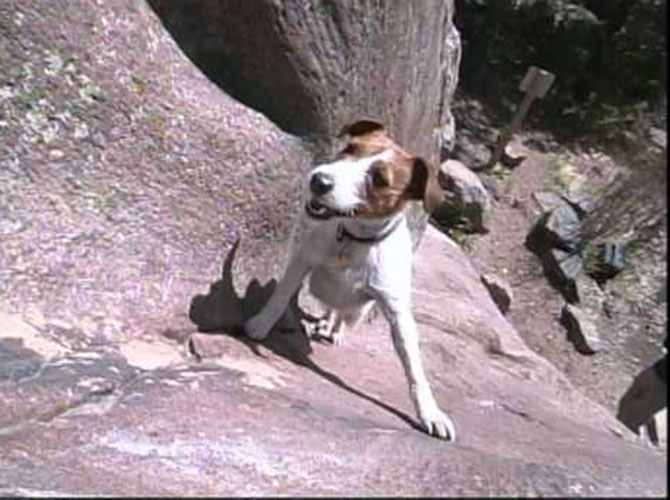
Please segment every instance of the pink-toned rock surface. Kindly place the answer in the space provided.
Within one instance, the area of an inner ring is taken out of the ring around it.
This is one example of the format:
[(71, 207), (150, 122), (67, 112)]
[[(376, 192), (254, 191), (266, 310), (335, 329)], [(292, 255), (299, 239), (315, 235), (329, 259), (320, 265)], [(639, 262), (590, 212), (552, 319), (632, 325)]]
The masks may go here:
[[(214, 1), (177, 2), (122, 0), (111, 2), (72, 0), (67, 2), (0, 0), (0, 313), (39, 316), (39, 334), (55, 338), (67, 348), (81, 349), (93, 344), (130, 340), (148, 332), (187, 329), (189, 300), (216, 274), (221, 255), (241, 236), (238, 276), (266, 279), (278, 273), (300, 194), (302, 174), (341, 147), (334, 135), (346, 123), (367, 113), (383, 120), (399, 141), (414, 153), (436, 161), (439, 149), (438, 133), (450, 116), (451, 98), (456, 86), (460, 44), (452, 23), (453, 1), (426, 0), (419, 9), (405, 2), (363, 6), (343, 0), (334, 2)], [(421, 209), (413, 211), (413, 234), (418, 238), (428, 218)]]
[(454, 419), (459, 439), (454, 444), (431, 438), (416, 429), (404, 377), (385, 326), (379, 318), (349, 336), (343, 347), (311, 342), (299, 331), (274, 331), (262, 345), (225, 333), (192, 333), (178, 341), (154, 339), (51, 358), (47, 363), (33, 351), (5, 341), (0, 350), (12, 354), (13, 364), (3, 364), (0, 374), (0, 494), (217, 495), (321, 494), (334, 495), (570, 495), (664, 496), (667, 485), (665, 457), (635, 442), (631, 434), (606, 411), (580, 394), (553, 366), (527, 349), (492, 301), (479, 277), (457, 246), (433, 229), (427, 230), (415, 261), (414, 305), (426, 368), (438, 400)]
[[(279, 271), (302, 172), (318, 161), (341, 122), (359, 111), (383, 117), (403, 145), (431, 160), (436, 156), (457, 77), (458, 37), (451, 23), (453, 2), (359, 4), (354, 2), (199, 2), (192, 31), (178, 29), (182, 11), (176, 2), (0, 0), (0, 377), (0, 495), (104, 495), (399, 494), (456, 495), (663, 494), (666, 486), (665, 459), (634, 443), (614, 418), (577, 393), (551, 365), (529, 352), (499, 312), (463, 254), (444, 237), (430, 230), (416, 261), (415, 306), (427, 369), (439, 401), (455, 420), (459, 437), (456, 443), (444, 443), (416, 430), (404, 378), (385, 326), (378, 320), (362, 327), (342, 349), (307, 341), (287, 317), (262, 346), (235, 336), (243, 318), (255, 310), (271, 288), (264, 282)], [(275, 122), (232, 99), (204, 75), (199, 52), (243, 86), (255, 82), (260, 101), (240, 94)], [(239, 255), (218, 283), (222, 254), (241, 236)], [(245, 44), (250, 33), (266, 36)], [(196, 325), (219, 333), (197, 333)], [(285, 131), (315, 136), (298, 138)]]

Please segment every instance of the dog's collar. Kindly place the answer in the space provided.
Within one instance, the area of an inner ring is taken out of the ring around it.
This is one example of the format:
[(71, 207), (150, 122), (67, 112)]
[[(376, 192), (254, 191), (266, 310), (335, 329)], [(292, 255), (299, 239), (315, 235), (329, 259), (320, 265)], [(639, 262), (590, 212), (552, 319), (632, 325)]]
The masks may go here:
[(347, 230), (343, 222), (338, 223), (336, 240), (340, 242), (346, 239), (352, 240), (361, 243), (372, 244), (380, 242), (387, 238), (398, 227), (402, 220), (402, 217), (398, 217), (393, 221), (381, 232), (369, 237), (365, 237), (356, 235)]

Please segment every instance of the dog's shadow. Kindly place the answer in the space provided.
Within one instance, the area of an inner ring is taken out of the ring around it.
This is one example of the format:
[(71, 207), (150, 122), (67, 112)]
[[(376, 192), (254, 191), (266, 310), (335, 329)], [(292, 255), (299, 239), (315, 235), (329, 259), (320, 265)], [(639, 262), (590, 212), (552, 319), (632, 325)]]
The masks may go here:
[(264, 285), (254, 278), (250, 281), (242, 297), (238, 296), (233, 283), (233, 264), (240, 240), (238, 239), (224, 258), (221, 279), (212, 284), (207, 295), (197, 295), (192, 299), (189, 312), (190, 319), (197, 327), (199, 332), (228, 335), (246, 345), (256, 356), (264, 357), (258, 348), (260, 344), (274, 353), (300, 366), (308, 369), (343, 389), (391, 413), (416, 429), (422, 428), (405, 413), (351, 386), (336, 375), (321, 368), (311, 359), (312, 347), (302, 322), (315, 322), (319, 319), (300, 308), (298, 304), (298, 292), (294, 295), (286, 311), (266, 339), (259, 343), (246, 337), (243, 332), (243, 325), (245, 321), (260, 311), (276, 288), (277, 282), (274, 278)]

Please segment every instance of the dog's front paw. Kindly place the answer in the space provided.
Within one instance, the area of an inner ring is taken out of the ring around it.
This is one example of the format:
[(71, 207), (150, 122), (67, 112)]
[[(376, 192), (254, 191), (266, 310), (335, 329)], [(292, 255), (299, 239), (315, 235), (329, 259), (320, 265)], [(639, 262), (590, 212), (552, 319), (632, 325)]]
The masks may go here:
[(323, 318), (314, 319), (307, 321), (305, 321), (304, 326), (306, 332), (309, 337), (317, 340), (321, 340), (329, 335), (329, 320), (325, 317), (321, 317)]
[(266, 338), (269, 333), (271, 329), (272, 325), (268, 325), (267, 321), (260, 315), (256, 315), (244, 323), (244, 332), (246, 336), (256, 341), (260, 341)]
[(312, 323), (306, 328), (309, 338), (319, 341), (328, 341), (335, 346), (341, 346), (345, 344), (344, 339), (345, 335), (343, 329), (334, 330), (333, 328), (332, 321), (330, 321), (326, 318), (322, 318)]
[(451, 419), (435, 405), (432, 405), (431, 407), (420, 410), (419, 417), (422, 425), (428, 434), (443, 439), (453, 441), (455, 440), (455, 430), (454, 425)]

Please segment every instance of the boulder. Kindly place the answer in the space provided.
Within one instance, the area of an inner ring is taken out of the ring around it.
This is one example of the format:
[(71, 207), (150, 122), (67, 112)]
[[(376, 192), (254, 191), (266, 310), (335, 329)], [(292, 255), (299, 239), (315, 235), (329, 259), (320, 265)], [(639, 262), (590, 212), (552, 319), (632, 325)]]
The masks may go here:
[(576, 295), (575, 280), (582, 274), (583, 268), (582, 260), (579, 254), (567, 252), (560, 249), (552, 249), (543, 256), (542, 261), (545, 273), (551, 282), (553, 282), (569, 302), (576, 302), (577, 298)]
[(568, 184), (562, 195), (563, 199), (568, 202), (575, 211), (580, 219), (583, 220), (596, 206), (597, 202), (597, 198), (594, 194), (593, 189), (581, 178), (582, 182), (579, 181)]
[(578, 351), (584, 354), (593, 354), (602, 349), (602, 342), (593, 318), (589, 314), (579, 307), (573, 304), (564, 303), (561, 312), (561, 323), (566, 327), (568, 338), (575, 346)]
[[(418, 9), (408, 3), (357, 5), (341, 0), (323, 4), (314, 0), (306, 2), (246, 1), (197, 0), (188, 4), (166, 0), (149, 0), (150, 4), (184, 52), (206, 74), (234, 97), (263, 113), (283, 130), (309, 139), (318, 164), (344, 146), (333, 139), (345, 123), (363, 116), (377, 117), (385, 123), (396, 140), (408, 150), (437, 164), (442, 143), (450, 141), (454, 130), (450, 104), (457, 84), (460, 59), (460, 35), (451, 22), (454, 11), (453, 1), (429, 0)], [(427, 215), (416, 205), (409, 218), (416, 242), (427, 221)]]
[(537, 191), (532, 194), (532, 197), (538, 206), (541, 214), (543, 215), (552, 211), (559, 206), (565, 203), (564, 198), (558, 193), (554, 191)]
[(453, 150), (441, 158), (443, 162), (450, 158), (461, 162), (473, 171), (477, 171), (484, 168), (488, 163), (492, 153), (492, 149), (496, 142), (499, 124), (490, 123), (489, 117), (480, 101), (462, 93), (457, 93), (453, 103), (452, 109), (457, 128)]
[(4, 122), (0, 148), (0, 194), (5, 246), (0, 254), (0, 301), (3, 309), (29, 316), (35, 310), (41, 318), (35, 325), (41, 335), (56, 337), (65, 346), (79, 349), (91, 343), (114, 342), (148, 333), (190, 327), (187, 312), (190, 299), (219, 273), (223, 251), (242, 238), (243, 255), (239, 263), (240, 278), (255, 276), (265, 279), (281, 271), (280, 253), (285, 249), (293, 213), (299, 208), (300, 175), (314, 162), (302, 141), (285, 133), (266, 118), (227, 96), (185, 57), (148, 6), (128, 1), (99, 4), (75, 1), (56, 9), (48, 1), (14, 5), (0, 21), (8, 43), (1, 46)]
[(560, 193), (553, 191), (540, 191), (533, 193), (533, 198), (536, 202), (542, 214), (549, 212), (558, 207), (566, 203), (574, 210), (580, 221), (592, 210), (595, 205), (595, 199), (589, 189), (582, 185), (568, 184), (567, 189)]
[[(470, 263), (447, 238), (429, 230), (417, 260), (416, 318), (422, 333), (422, 354), (437, 396), (459, 425), (462, 441), (449, 445), (416, 430), (403, 373), (382, 322), (361, 329), (344, 351), (309, 343), (301, 331), (274, 332), (261, 346), (236, 335), (239, 320), (256, 306), (234, 294), (240, 288), (263, 296), (280, 270), (293, 214), (299, 207), (300, 176), (339, 145), (331, 138), (341, 124), (362, 114), (378, 115), (406, 147), (434, 162), (457, 74), (458, 36), (451, 22), (452, 2), (369, 4), (265, 1), (197, 2), (138, 2), (23, 2), (7, 0), (0, 4), (1, 134), (0, 145), (0, 304), (0, 361), (0, 494), (8, 496), (146, 495), (321, 495), (402, 493), (407, 495), (564, 494), (661, 495), (666, 487), (664, 460), (629, 442), (626, 429), (572, 387), (554, 367), (527, 349), (512, 326), (497, 312)], [(213, 309), (218, 312), (206, 329), (222, 329), (217, 341), (206, 344), (194, 326)], [(217, 286), (225, 256), (240, 241), (233, 273)], [(418, 238), (421, 218), (414, 210), (413, 234)]]
[(577, 301), (575, 281), (583, 272), (583, 265), (580, 253), (574, 250), (566, 250), (552, 246), (556, 240), (556, 236), (549, 236), (550, 233), (546, 230), (546, 222), (551, 214), (550, 212), (542, 216), (536, 223), (528, 234), (525, 243), (526, 247), (538, 256), (541, 260), (544, 272), (549, 280), (564, 296), (571, 303)]
[(448, 160), (440, 166), (438, 178), (441, 187), (453, 195), (450, 199), (445, 202), (437, 211), (433, 213), (433, 217), (442, 225), (448, 227), (457, 226), (469, 232), (488, 232), (488, 226), (491, 208), (491, 201), (486, 189), (477, 175), (460, 162), (455, 160)]
[[(206, 291), (219, 273), (224, 253), (240, 240), (236, 279), (246, 283), (254, 276), (263, 281), (280, 274), (294, 215), (300, 207), (301, 176), (341, 146), (334, 138), (341, 125), (367, 114), (382, 120), (402, 145), (432, 162), (438, 161), (440, 127), (449, 121), (451, 96), (456, 86), (460, 44), (452, 23), (453, 1), (429, 1), (419, 9), (406, 2), (365, 7), (344, 2), (197, 1), (186, 4), (156, 0), (104, 2), (76, 0), (57, 6), (45, 0), (28, 3), (8, 0), (0, 4), (0, 105), (2, 109), (0, 124), (0, 302), (3, 311), (17, 313), (40, 332), (72, 348), (191, 328), (188, 314), (191, 298)], [(428, 218), (418, 203), (412, 208), (412, 233), (417, 242)], [(239, 321), (221, 313), (217, 325)]]
[[(447, 237), (429, 227), (415, 259), (413, 297), (414, 311), (420, 333), (422, 358), (438, 401), (456, 422), (458, 440), (446, 443), (417, 430), (404, 374), (383, 319), (377, 318), (351, 334), (347, 345), (339, 348), (309, 340), (301, 331), (274, 331), (261, 345), (226, 331), (206, 334), (189, 331), (182, 343), (155, 339), (119, 345), (91, 346), (75, 352), (57, 352), (32, 340), (30, 328), (15, 319), (10, 328), (0, 328), (0, 359), (22, 359), (25, 363), (0, 385), (0, 494), (7, 496), (240, 496), (394, 495), (409, 496), (661, 496), (667, 488), (666, 457), (635, 443), (635, 435), (601, 406), (586, 398), (555, 367), (526, 347), (513, 326), (497, 310), (467, 256)], [(238, 297), (229, 272), (220, 290), (229, 289), (242, 309), (248, 297)], [(187, 349), (194, 344), (198, 357)]]
[(541, 259), (545, 273), (549, 279), (561, 292), (569, 302), (576, 302), (575, 279), (583, 272), (583, 266), (580, 249), (582, 226), (580, 217), (570, 204), (554, 192), (539, 192), (532, 195), (544, 213), (534, 225), (526, 238), (525, 246), (533, 252)]
[(606, 298), (605, 294), (598, 284), (585, 273), (581, 273), (576, 276), (574, 281), (575, 283), (576, 301), (582, 309), (589, 311), (593, 315), (598, 316), (604, 312)]
[(283, 129), (300, 136), (331, 136), (337, 133), (346, 119), (372, 114), (386, 119), (397, 140), (409, 150), (426, 154), (431, 162), (437, 158), (438, 148), (431, 130), (450, 126), (450, 104), (457, 82), (461, 40), (451, 21), (454, 10), (453, 1), (430, 0), (417, 10), (408, 4), (357, 6), (345, 1), (335, 1), (325, 5), (312, 1), (295, 4), (284, 2), (231, 0), (223, 5), (216, 0), (197, 0), (187, 5), (164, 0), (148, 0), (150, 4), (187, 55), (210, 77), (238, 99), (263, 112)]
[(547, 249), (556, 248), (573, 253), (579, 248), (582, 229), (581, 218), (570, 204), (563, 200), (559, 201), (555, 196), (544, 193), (534, 197), (544, 214), (537, 221), (529, 233), (526, 244), (537, 253), (544, 253)]
[(491, 149), (479, 140), (472, 132), (464, 130), (458, 132), (458, 138), (453, 151), (453, 159), (457, 160), (468, 166), (474, 170), (479, 170), (486, 166), (490, 159), (492, 153)]
[(489, 292), (493, 300), (496, 304), (503, 315), (507, 314), (510, 308), (513, 298), (513, 293), (512, 288), (507, 281), (496, 275), (491, 273), (486, 273), (481, 276), (481, 279)]
[(561, 203), (552, 210), (544, 220), (542, 226), (542, 230), (550, 245), (553, 247), (568, 251), (572, 251), (576, 250), (580, 242), (581, 230), (581, 221), (576, 211), (568, 203)]
[[(520, 165), (526, 158), (528, 153), (528, 149), (514, 140), (512, 136), (509, 143), (507, 143), (501, 152), (497, 163), (499, 163), (500, 167), (506, 167), (509, 169), (514, 169)], [(493, 169), (495, 165), (490, 163), (490, 160), (486, 166)], [(498, 142), (498, 138), (496, 142)]]

